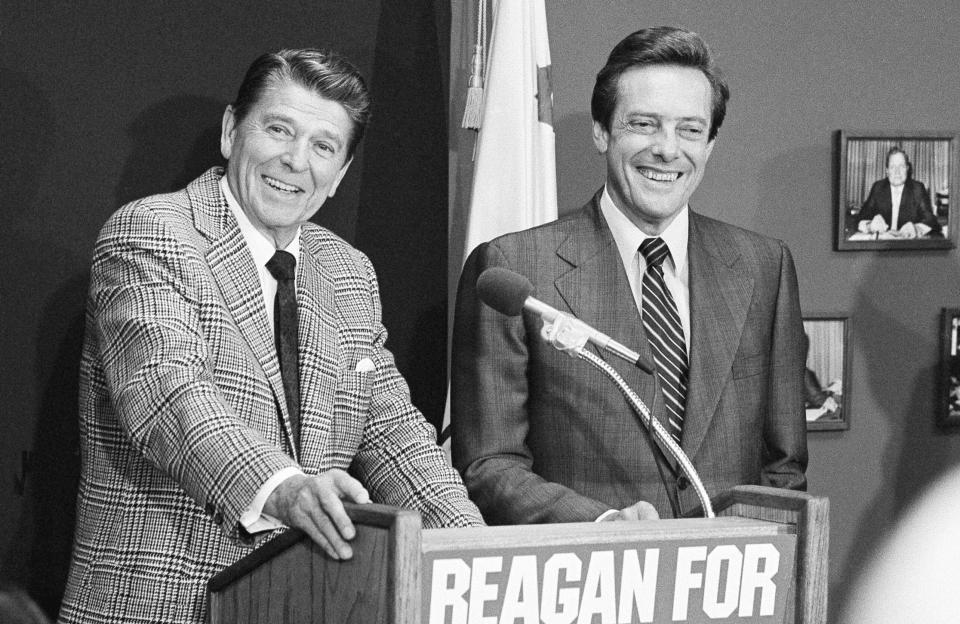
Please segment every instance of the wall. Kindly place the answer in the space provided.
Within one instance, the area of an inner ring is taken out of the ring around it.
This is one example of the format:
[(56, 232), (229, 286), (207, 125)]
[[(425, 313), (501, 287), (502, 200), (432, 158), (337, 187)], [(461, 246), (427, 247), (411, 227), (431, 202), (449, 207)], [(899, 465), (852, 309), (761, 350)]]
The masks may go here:
[[(835, 130), (960, 131), (960, 6), (953, 0), (850, 2), (766, 0), (715, 3), (664, 1), (607, 1), (586, 3), (546, 2), (553, 66), (558, 189), (561, 212), (580, 206), (604, 182), (603, 162), (591, 143), (589, 101), (594, 78), (613, 45), (635, 29), (662, 24), (679, 25), (699, 32), (710, 44), (731, 85), (732, 99), (705, 177), (690, 204), (703, 213), (785, 240), (795, 254), (804, 313), (828, 312), (849, 315), (852, 325), (849, 431), (810, 433), (809, 491), (831, 498), (831, 603), (838, 606), (871, 549), (924, 485), (960, 459), (960, 430), (943, 431), (934, 427), (940, 308), (960, 306), (960, 251), (833, 252)], [(476, 2), (455, 2), (452, 17), (451, 173), (451, 200), (458, 211), (469, 194), (471, 132), (459, 129)]]
[(410, 379), (414, 401), (435, 420), (442, 418), (445, 371), (444, 355), (446, 248), (446, 112), (449, 6), (432, 0), (292, 1), (271, 4), (249, 0), (194, 3), (138, 2), (59, 3), (10, 0), (0, 4), (0, 101), (2, 244), (0, 418), (0, 581), (22, 585), (52, 615), (59, 604), (70, 554), (78, 473), (77, 380), (88, 269), (95, 237), (105, 218), (123, 203), (144, 195), (179, 188), (219, 161), (219, 126), (224, 107), (235, 95), (247, 66), (261, 52), (282, 47), (328, 46), (352, 58), (367, 79), (374, 100), (373, 119), (364, 142), (336, 197), (327, 202), (315, 218), (369, 254), (380, 275), (385, 322), (400, 370)]

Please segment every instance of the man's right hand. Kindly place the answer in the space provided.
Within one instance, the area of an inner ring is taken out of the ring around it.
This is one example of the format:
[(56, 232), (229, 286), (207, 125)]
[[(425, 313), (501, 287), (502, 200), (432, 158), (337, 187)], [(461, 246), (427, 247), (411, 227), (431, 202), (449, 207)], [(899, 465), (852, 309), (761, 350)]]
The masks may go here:
[(655, 508), (649, 503), (645, 501), (638, 501), (632, 505), (609, 515), (602, 520), (605, 521), (623, 521), (654, 520), (659, 519), (659, 515)]
[(369, 495), (361, 483), (342, 470), (333, 469), (315, 476), (295, 475), (285, 480), (270, 494), (263, 508), (264, 513), (276, 518), (288, 526), (302, 529), (333, 559), (348, 559), (352, 557), (352, 549), (347, 542), (355, 536), (355, 529), (346, 512), (341, 501), (346, 500), (362, 504), (371, 502)]

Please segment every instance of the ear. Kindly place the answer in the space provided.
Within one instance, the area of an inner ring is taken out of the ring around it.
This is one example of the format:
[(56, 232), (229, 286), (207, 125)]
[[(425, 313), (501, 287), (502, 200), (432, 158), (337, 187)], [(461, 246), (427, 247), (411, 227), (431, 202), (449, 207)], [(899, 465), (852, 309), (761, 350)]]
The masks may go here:
[(609, 132), (604, 128), (600, 122), (594, 120), (593, 125), (593, 130), (592, 135), (595, 146), (599, 153), (603, 154), (608, 150)]
[(236, 119), (232, 105), (228, 105), (225, 110), (222, 119), (220, 143), (221, 141), (221, 153), (225, 159), (229, 160), (231, 154), (236, 132)]
[(352, 162), (353, 158), (351, 157), (342, 167), (338, 173), (336, 177), (329, 190), (328, 197), (333, 197), (335, 193), (347, 171), (349, 167)]

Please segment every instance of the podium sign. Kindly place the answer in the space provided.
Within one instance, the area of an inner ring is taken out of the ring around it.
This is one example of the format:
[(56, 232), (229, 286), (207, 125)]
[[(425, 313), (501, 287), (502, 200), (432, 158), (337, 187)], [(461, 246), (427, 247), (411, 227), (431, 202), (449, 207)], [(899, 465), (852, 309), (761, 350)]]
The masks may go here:
[(379, 505), (346, 505), (357, 530), (351, 561), (332, 560), (300, 530), (284, 532), (212, 578), (208, 585), (210, 624), (294, 624), (324, 622), (343, 624), (560, 624), (693, 622), (823, 624), (826, 620), (828, 502), (822, 498), (756, 486), (740, 486), (716, 498), (717, 518), (422, 530), (418, 513)]
[(529, 624), (569, 622), (602, 622), (619, 623), (683, 622), (746, 623), (782, 622), (788, 595), (793, 591), (793, 568), (796, 537), (792, 535), (773, 535), (760, 538), (665, 540), (652, 544), (647, 541), (509, 548), (462, 551), (454, 555), (427, 553), (423, 560), (423, 611), (429, 624), (505, 623)]

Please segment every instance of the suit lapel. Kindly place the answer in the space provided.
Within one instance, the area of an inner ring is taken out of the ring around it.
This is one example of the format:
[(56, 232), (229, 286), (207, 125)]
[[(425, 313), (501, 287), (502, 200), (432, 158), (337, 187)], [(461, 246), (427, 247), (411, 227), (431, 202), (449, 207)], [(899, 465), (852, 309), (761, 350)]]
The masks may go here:
[[(555, 283), (558, 296), (576, 317), (637, 352), (648, 361), (653, 362), (652, 356), (621, 259), (611, 233), (599, 210), (599, 192), (575, 221), (570, 234), (557, 248), (557, 255), (571, 265), (570, 270), (559, 275)], [(594, 352), (608, 362), (640, 396), (646, 403), (652, 414), (659, 415), (663, 413), (663, 400), (654, 376), (646, 374), (620, 358), (593, 347)]]
[(299, 321), (300, 381), (301, 413), (301, 449), (304, 465), (314, 465), (310, 458), (326, 456), (325, 450), (330, 442), (331, 418), (334, 411), (334, 393), (327, 390), (335, 385), (338, 366), (336, 346), (338, 338), (335, 316), (336, 310), (335, 289), (332, 277), (320, 261), (312, 238), (305, 230), (301, 236), (301, 249), (300, 268), (297, 279), (297, 294)]
[(276, 350), (265, 309), (256, 267), (235, 218), (229, 209), (219, 187), (220, 171), (213, 169), (188, 187), (197, 231), (207, 237), (210, 242), (205, 254), (211, 273), (221, 292), (225, 304), (255, 358), (259, 363), (270, 386), (282, 418), (289, 449), (295, 449), (291, 432)]
[(708, 220), (690, 211), (689, 270), (691, 323), (690, 374), (682, 446), (689, 456), (694, 457), (699, 449), (716, 410), (723, 387), (727, 380), (741, 337), (754, 287), (754, 280), (743, 272), (740, 256), (734, 244)]

